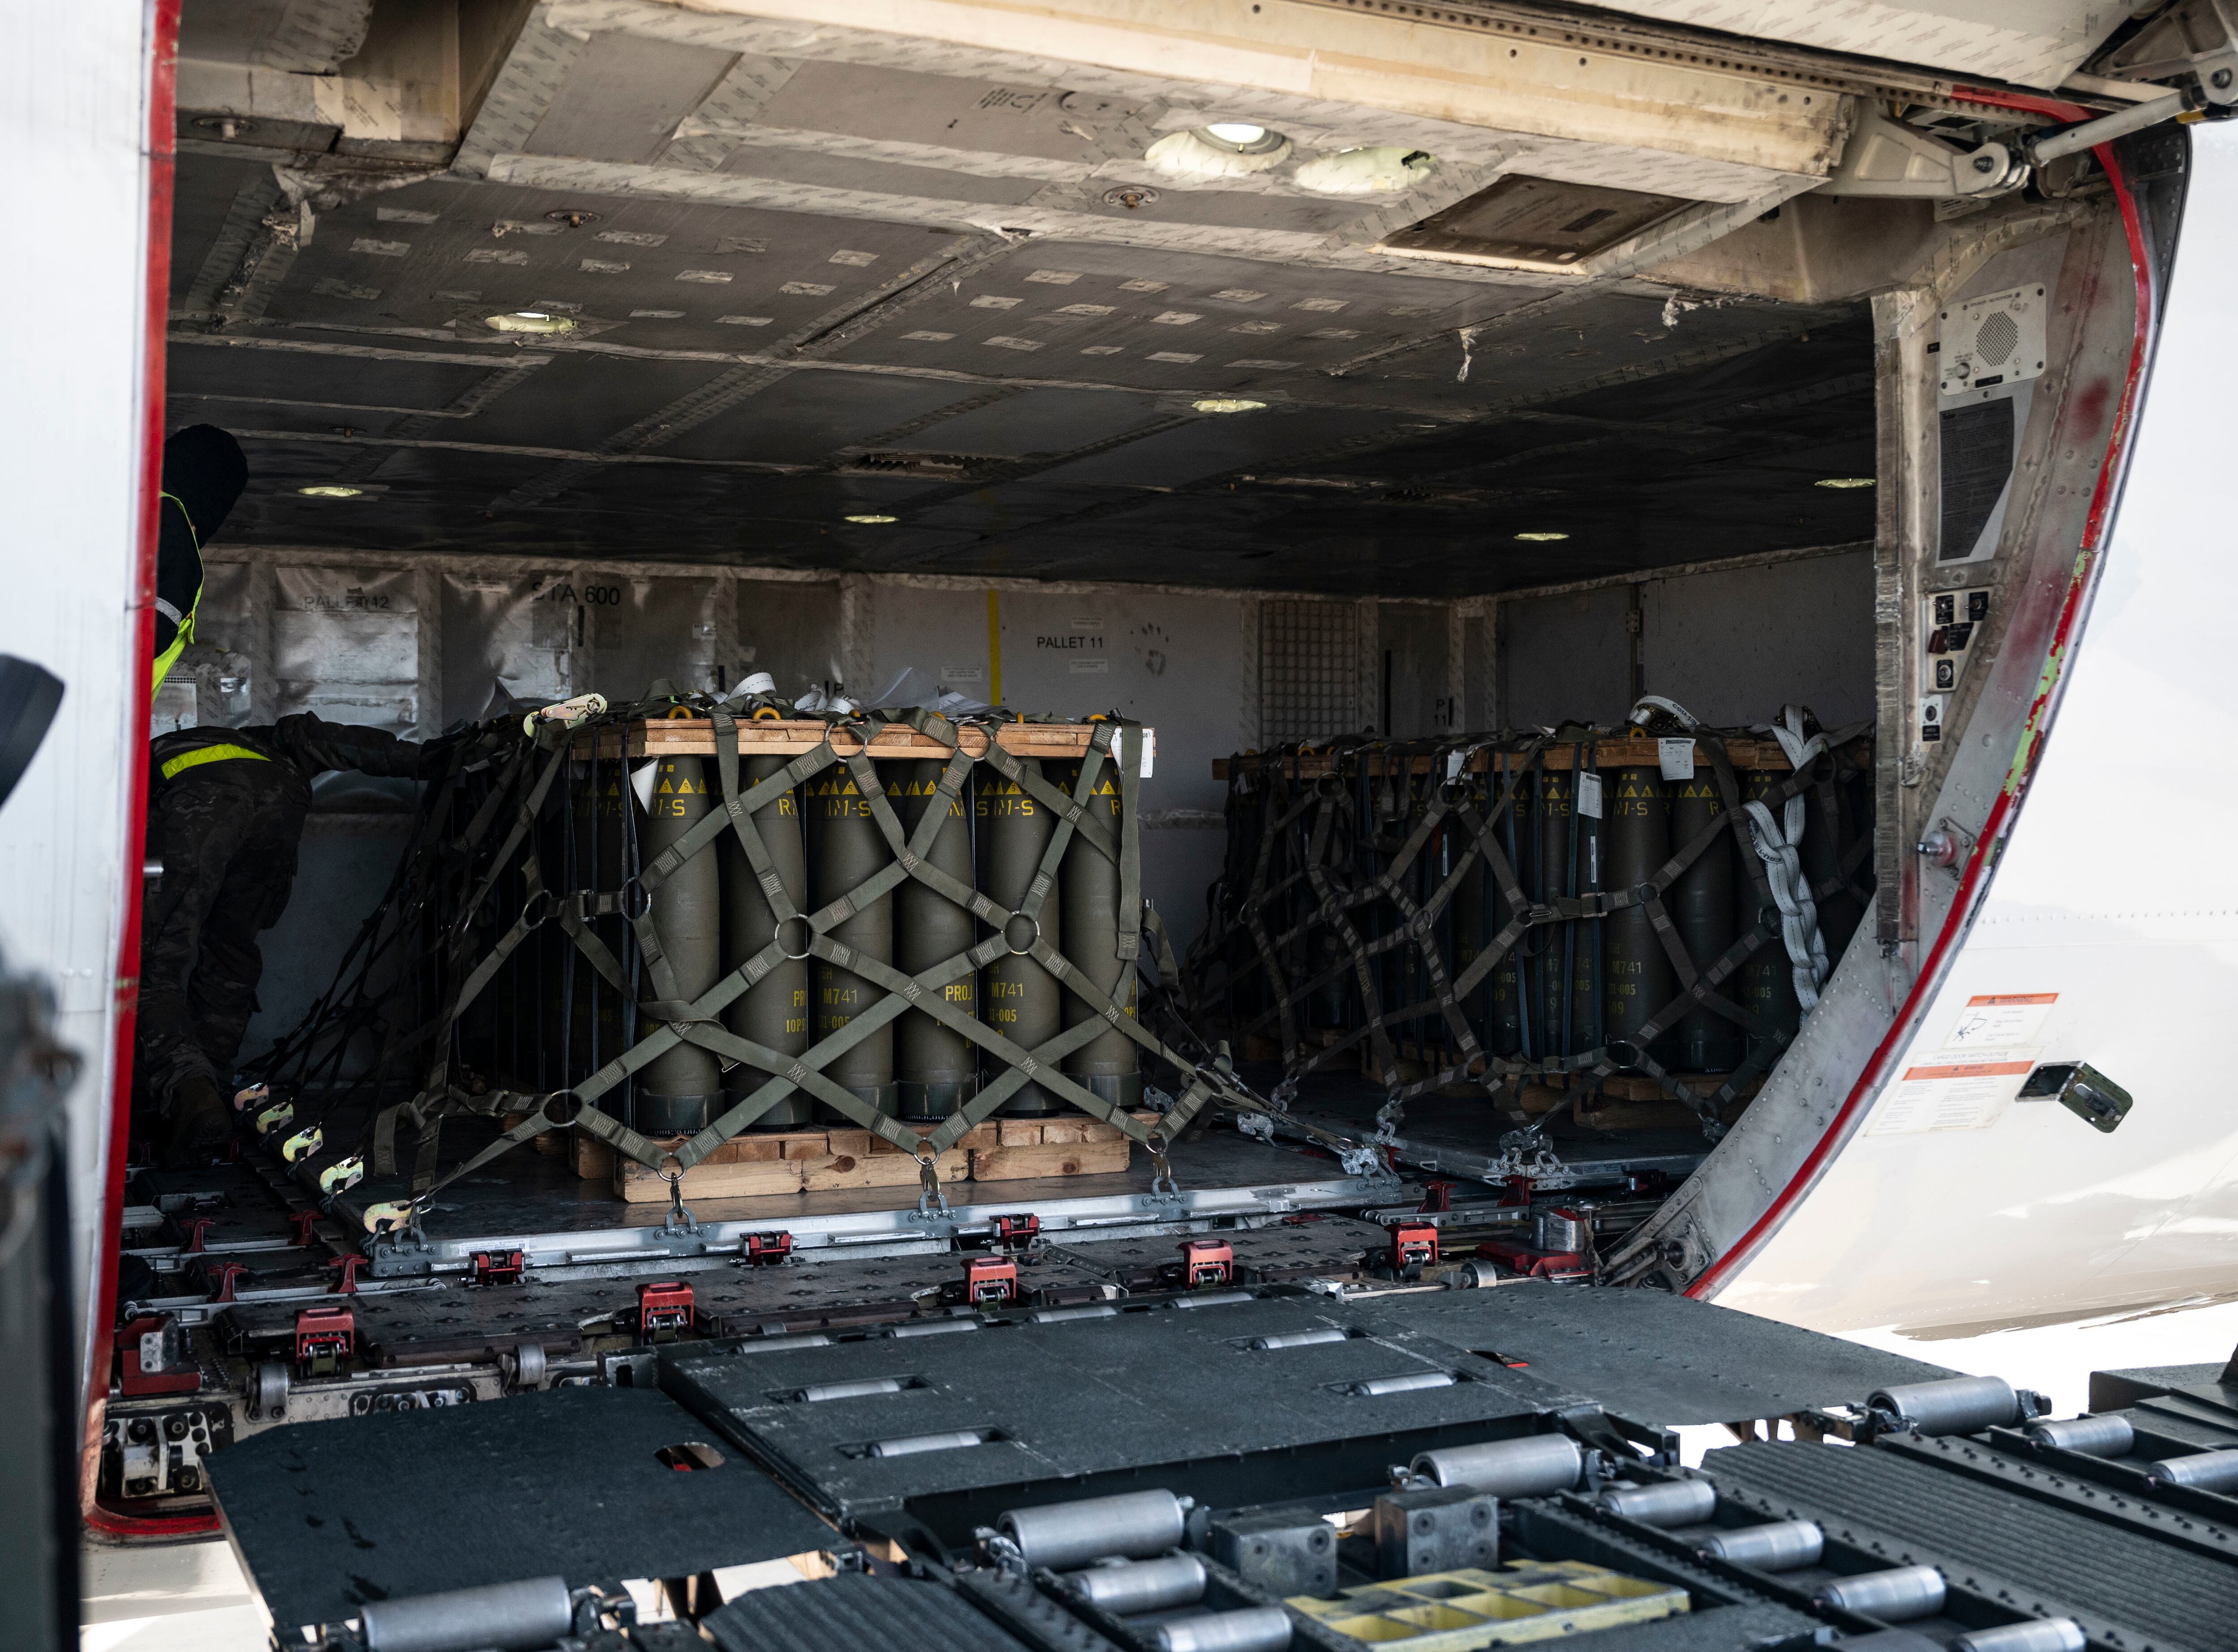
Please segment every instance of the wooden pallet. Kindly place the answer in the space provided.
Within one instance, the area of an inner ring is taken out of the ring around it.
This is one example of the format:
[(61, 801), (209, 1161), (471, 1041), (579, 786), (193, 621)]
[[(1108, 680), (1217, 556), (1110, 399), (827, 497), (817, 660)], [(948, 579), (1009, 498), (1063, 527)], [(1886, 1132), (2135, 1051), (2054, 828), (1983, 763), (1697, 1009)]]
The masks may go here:
[[(699, 718), (646, 720), (577, 735), (572, 750), (578, 758), (635, 758), (648, 756), (714, 755), (718, 750), (712, 721)], [(866, 749), (858, 733), (817, 720), (742, 721), (737, 724), (738, 747), (743, 756), (798, 755), (819, 749), (828, 737), (840, 757), (850, 757)], [(1001, 750), (1020, 757), (1078, 759), (1087, 753), (1094, 729), (1091, 723), (1003, 724), (993, 731)], [(945, 759), (955, 748), (897, 723), (884, 726), (868, 743), (868, 755), (876, 759)], [(977, 725), (960, 729), (961, 749), (975, 758), (984, 755), (989, 746), (989, 730)], [(1146, 757), (1155, 751), (1155, 730), (1144, 730)]]
[[(741, 1133), (684, 1174), (685, 1199), (745, 1197), (777, 1193), (917, 1186), (919, 1180), (917, 1159), (866, 1129), (838, 1127)], [(938, 1160), (942, 1181), (991, 1181), (1116, 1173), (1128, 1168), (1133, 1143), (1117, 1127), (1077, 1113), (1043, 1119), (996, 1119), (975, 1127)], [(665, 1202), (670, 1186), (657, 1172), (619, 1154), (596, 1138), (578, 1131), (573, 1146), (575, 1172), (583, 1180), (607, 1181), (616, 1195), (629, 1203)], [(934, 1124), (907, 1124), (904, 1127), (929, 1136)], [(1145, 1113), (1134, 1115), (1146, 1123), (1157, 1115)], [(679, 1145), (685, 1138), (664, 1138), (665, 1145)]]
[[(1426, 752), (1370, 751), (1355, 757), (1347, 753), (1347, 773), (1356, 762), (1372, 774), (1445, 772), (1446, 757)], [(1659, 766), (1659, 743), (1653, 738), (1606, 739), (1595, 743), (1592, 760), (1595, 769)], [(1736, 770), (1789, 771), (1792, 766), (1776, 741), (1740, 738), (1725, 742), (1726, 757)], [(1281, 757), (1278, 767), (1283, 775), (1313, 779), (1332, 772), (1333, 755), (1326, 752)], [(1528, 766), (1516, 753), (1506, 754), (1506, 770), (1502, 753), (1480, 750), (1469, 753), (1465, 766), (1470, 772), (1512, 772)], [(1842, 772), (1853, 772), (1871, 764), (1871, 741), (1862, 735), (1836, 750), (1836, 761)], [(1576, 743), (1547, 744), (1539, 754), (1539, 765), (1548, 771), (1567, 771), (1583, 754)], [(1697, 776), (1709, 776), (1714, 772), (1708, 749), (1698, 743), (1693, 750)], [(1222, 757), (1213, 760), (1213, 778), (1225, 782), (1238, 758)]]

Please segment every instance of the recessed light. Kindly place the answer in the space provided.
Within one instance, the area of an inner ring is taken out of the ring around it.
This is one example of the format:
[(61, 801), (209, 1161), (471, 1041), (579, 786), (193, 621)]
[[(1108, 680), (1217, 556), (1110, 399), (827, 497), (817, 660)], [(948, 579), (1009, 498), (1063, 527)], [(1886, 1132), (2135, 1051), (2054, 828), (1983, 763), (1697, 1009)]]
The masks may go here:
[(1876, 486), (1876, 478), (1837, 477), (1818, 479), (1813, 486), (1824, 488), (1844, 490), (1868, 488)]
[(1281, 134), (1253, 122), (1223, 122), (1167, 134), (1144, 150), (1144, 162), (1157, 172), (1190, 181), (1263, 173), (1284, 162), (1293, 151), (1289, 139)]
[(296, 490), (299, 494), (309, 497), (342, 499), (361, 497), (363, 490), (355, 486), (342, 485), (314, 485), (301, 487)]
[(540, 310), (520, 310), (486, 317), (487, 326), (500, 332), (547, 335), (565, 334), (575, 330), (577, 323), (570, 317)]
[(1547, 542), (1566, 540), (1571, 536), (1566, 532), (1547, 531), (1520, 532), (1513, 536), (1516, 540), (1528, 542)]
[(896, 523), (898, 519), (895, 515), (877, 513), (857, 513), (846, 515), (844, 519), (849, 523), (863, 525), (882, 525)]
[(1193, 409), (1202, 414), (1230, 414), (1265, 409), (1267, 404), (1261, 400), (1237, 398), (1204, 398), (1192, 402)]
[(1213, 122), (1197, 129), (1202, 135), (1241, 153), (1266, 152), (1277, 149), (1285, 142), (1281, 135), (1255, 123), (1235, 122)]

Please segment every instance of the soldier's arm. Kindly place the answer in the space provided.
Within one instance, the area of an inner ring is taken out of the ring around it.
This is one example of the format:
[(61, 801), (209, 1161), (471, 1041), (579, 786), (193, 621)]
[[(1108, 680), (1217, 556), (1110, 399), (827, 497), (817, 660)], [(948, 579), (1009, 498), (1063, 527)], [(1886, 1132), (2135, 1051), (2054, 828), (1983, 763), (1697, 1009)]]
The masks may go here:
[(383, 730), (327, 722), (310, 713), (301, 713), (281, 718), (272, 730), (272, 743), (308, 776), (329, 770), (353, 770), (375, 776), (410, 777), (418, 772), (423, 749), (419, 743), (402, 740)]

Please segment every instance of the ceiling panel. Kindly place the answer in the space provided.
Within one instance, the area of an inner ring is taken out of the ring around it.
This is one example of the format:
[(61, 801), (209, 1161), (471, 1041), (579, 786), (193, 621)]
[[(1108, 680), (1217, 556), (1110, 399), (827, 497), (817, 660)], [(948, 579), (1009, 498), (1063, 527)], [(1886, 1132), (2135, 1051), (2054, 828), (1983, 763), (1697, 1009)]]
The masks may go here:
[[(252, 489), (226, 532), (241, 541), (1203, 584), (1385, 595), (1451, 595), (1869, 533), (1871, 496), (1816, 489), (1818, 472), (1870, 473), (1873, 422), (1869, 328), (1857, 310), (1701, 301), (1643, 279), (1583, 282), (1453, 265), (1376, 267), (1364, 250), (1403, 202), (1307, 196), (1285, 178), (1197, 188), (1170, 180), (1139, 215), (1102, 199), (1114, 175), (1142, 176), (1142, 148), (1196, 116), (1144, 98), (829, 60), (742, 56), (680, 40), (597, 32), (560, 72), (514, 77), (497, 96), (534, 154), (581, 160), (584, 189), (528, 188), (454, 171), (399, 185), (394, 165), (338, 153), (295, 157), (314, 199), (309, 235), (293, 249), (261, 221), (281, 195), (270, 160), (221, 149), (190, 127), (175, 197), (171, 421), (213, 420), (248, 434)], [(744, 174), (820, 186), (825, 210), (779, 210), (679, 197), (679, 177), (724, 187)], [(1112, 236), (1017, 231), (1006, 208), (1030, 202), (1084, 215)], [(1592, 149), (1595, 183), (1648, 188), (1653, 155)], [(491, 318), (533, 309), (573, 324), (562, 336), (506, 334)], [(340, 479), (366, 489), (353, 500), (307, 500), (295, 488)], [(965, 223), (895, 203), (979, 202)], [(1267, 404), (1237, 414), (1199, 408), (1220, 398)], [(1566, 541), (1520, 543), (1520, 531), (1562, 531)]]
[(838, 449), (864, 442), (884, 432), (936, 415), (939, 409), (971, 397), (977, 387), (937, 380), (883, 378), (826, 372), (805, 372), (789, 374), (729, 411), (665, 444), (661, 451), (686, 458), (756, 459), (776, 463), (809, 465), (831, 459)]
[(1157, 398), (1145, 393), (1118, 393), (1100, 390), (1041, 389), (1023, 392), (993, 404), (930, 426), (901, 445), (930, 452), (1010, 457), (1066, 453), (1105, 439), (1149, 421), (1157, 415)]
[(735, 61), (733, 53), (619, 33), (594, 34), (577, 56), (552, 108), (524, 145), (532, 153), (626, 162), (650, 162), (662, 150), (680, 121), (697, 109)]
[(1139, 114), (1140, 102), (1079, 90), (1016, 85), (878, 66), (813, 61), (802, 62), (760, 111), (761, 124), (845, 134), (875, 141), (936, 143), (960, 149), (1092, 165), (1103, 157), (1094, 138), (1081, 134)]
[(758, 143), (749, 139), (732, 153), (721, 169), (733, 175), (900, 197), (922, 196), (996, 206), (1023, 205), (1048, 187), (1041, 179), (977, 175), (909, 164), (900, 161), (849, 155), (821, 154), (807, 149)]

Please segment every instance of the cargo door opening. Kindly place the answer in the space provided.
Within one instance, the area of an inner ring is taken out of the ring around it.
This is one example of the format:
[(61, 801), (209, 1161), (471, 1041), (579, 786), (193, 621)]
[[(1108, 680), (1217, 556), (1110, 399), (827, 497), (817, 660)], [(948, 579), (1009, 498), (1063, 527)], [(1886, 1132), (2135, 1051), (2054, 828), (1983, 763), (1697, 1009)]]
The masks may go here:
[[(244, 1428), (355, 1404), (393, 1410), (570, 1383), (649, 1386), (667, 1342), (959, 1323), (1002, 1309), (1104, 1318), (1144, 1299), (1301, 1280), (1693, 1286), (1764, 1206), (1738, 1164), (1856, 1079), (1955, 894), (1916, 845), (1971, 851), (1967, 803), (2020, 737), (2001, 665), (2045, 642), (2029, 583), (2072, 563), (2065, 515), (2094, 450), (2056, 440), (2117, 350), (2105, 287), (2127, 254), (2102, 166), (1963, 199), (1876, 190), (1843, 146), (1863, 94), (1824, 93), (1738, 147), (1687, 69), (1662, 87), (1658, 147), (1360, 106), (1407, 143), (1355, 144), (1268, 90), (1242, 149), (1182, 121), (1188, 84), (1043, 85), (829, 55), (774, 59), (736, 18), (681, 32), (654, 6), (572, 36), (546, 19), (377, 4), (367, 43), (307, 74), (440, 88), (374, 131), (347, 102), (250, 108), (221, 69), (251, 50), (188, 10), (168, 424), (221, 426), (247, 454), (250, 486), (211, 544), (196, 631), (156, 701), (151, 734), (263, 730), (306, 713), (465, 753), (428, 781), (321, 776), (229, 1083), (247, 1122), (237, 1162), (160, 1166), (145, 1094), (133, 1159), (136, 1307), (216, 1328)], [(1934, 95), (1911, 111), (1937, 145), (2003, 142), (2048, 117)], [(328, 1325), (275, 1305), (362, 1275), (394, 1289)], [(160, 1512), (201, 1488), (188, 1477), (113, 1477), (118, 1502)], [(232, 1272), (210, 1246), (237, 1223), (262, 1259)], [(474, 1347), (407, 1292), (469, 1305)], [(492, 1308), (524, 1277), (552, 1293), (525, 1318)]]

